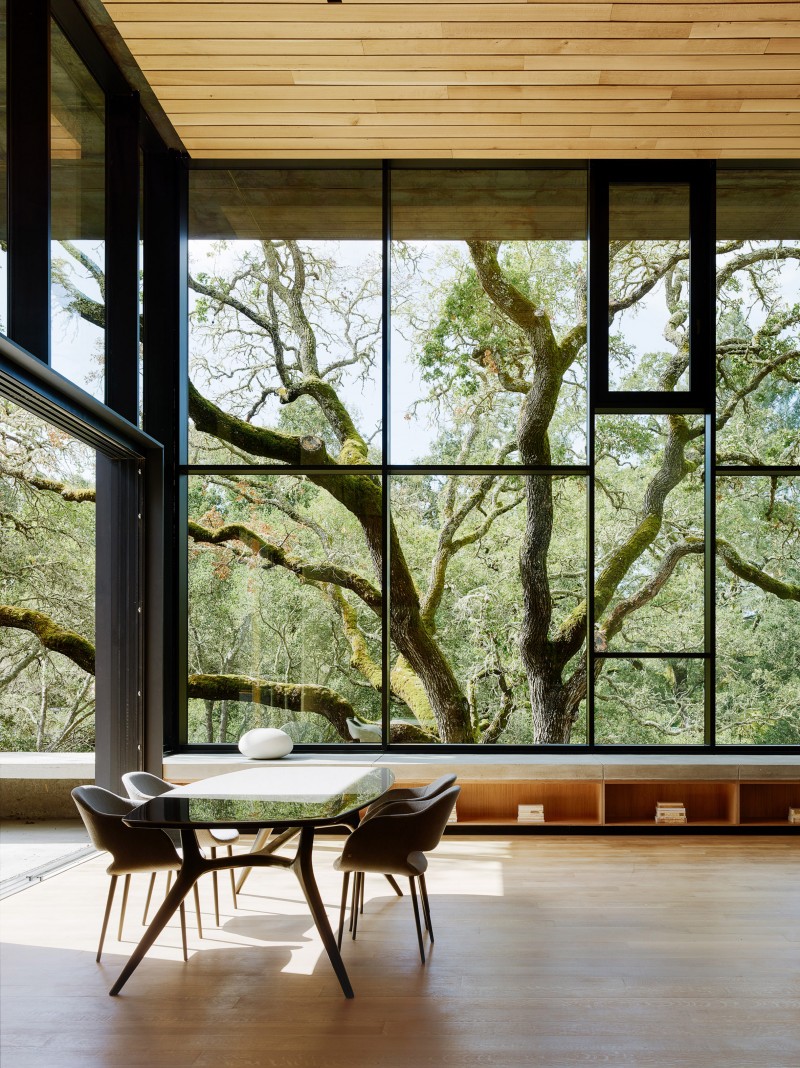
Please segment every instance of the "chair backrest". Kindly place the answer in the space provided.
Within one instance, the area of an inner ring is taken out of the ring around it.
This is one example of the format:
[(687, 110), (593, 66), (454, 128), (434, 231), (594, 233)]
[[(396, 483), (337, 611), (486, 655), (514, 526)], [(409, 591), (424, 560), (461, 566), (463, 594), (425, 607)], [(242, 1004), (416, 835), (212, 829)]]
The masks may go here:
[(123, 798), (98, 786), (79, 786), (72, 790), (72, 796), (94, 847), (112, 854), (113, 862), (108, 869), (111, 874), (122, 874), (129, 872), (159, 870), (178, 867), (181, 861), (169, 838), (160, 829), (132, 828), (123, 823), (123, 818), (138, 806), (138, 802)]
[(430, 799), (404, 800), (388, 803), (353, 831), (345, 843), (342, 856), (348, 859), (363, 858), (366, 869), (389, 871), (397, 861), (402, 865), (409, 854), (429, 852), (439, 844), (461, 788), (454, 786)]
[(141, 802), (160, 795), (173, 789), (172, 785), (163, 779), (153, 774), (142, 771), (134, 771), (122, 774), (122, 781), (129, 796), (133, 800)]
[(402, 801), (414, 801), (430, 799), (442, 793), (456, 782), (457, 775), (452, 773), (441, 776), (432, 782), (422, 787), (402, 787), (393, 789), (370, 805), (363, 819), (371, 819), (388, 804), (392, 804)]
[(442, 793), (453, 785), (456, 781), (457, 775), (453, 773), (441, 776), (424, 787), (418, 789), (418, 796), (425, 799), (434, 797)]

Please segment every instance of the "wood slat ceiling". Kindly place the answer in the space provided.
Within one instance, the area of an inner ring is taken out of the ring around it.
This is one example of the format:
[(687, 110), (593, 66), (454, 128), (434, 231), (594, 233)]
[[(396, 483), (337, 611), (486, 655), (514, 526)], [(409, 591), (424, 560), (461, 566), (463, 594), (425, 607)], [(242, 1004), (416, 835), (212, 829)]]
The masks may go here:
[(389, 0), (214, 2), (147, 0), (107, 0), (105, 7), (193, 158), (651, 158), (800, 158), (800, 2), (663, 3), (527, 2), (396, 3)]

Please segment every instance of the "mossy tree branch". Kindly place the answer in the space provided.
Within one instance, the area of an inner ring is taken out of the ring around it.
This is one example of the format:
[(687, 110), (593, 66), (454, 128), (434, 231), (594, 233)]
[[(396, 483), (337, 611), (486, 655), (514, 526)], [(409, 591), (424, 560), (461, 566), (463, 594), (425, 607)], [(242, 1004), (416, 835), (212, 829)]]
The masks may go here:
[(56, 480), (14, 469), (8, 468), (0, 462), (0, 473), (37, 489), (53, 493), (70, 502), (83, 503), (96, 503), (96, 491), (94, 487), (83, 487), (75, 486)]
[(240, 541), (254, 554), (270, 566), (280, 566), (292, 572), (303, 581), (316, 584), (332, 584), (352, 591), (378, 616), (381, 612), (382, 597), (379, 590), (365, 579), (353, 572), (328, 562), (307, 562), (264, 539), (251, 528), (241, 523), (231, 523), (212, 529), (190, 520), (188, 524), (188, 532), (195, 542), (221, 545), (231, 541)]
[(730, 571), (745, 581), (757, 586), (767, 592), (780, 599), (800, 601), (800, 584), (784, 581), (770, 574), (742, 557), (725, 538), (716, 538), (716, 553), (724, 562)]
[[(355, 714), (352, 705), (338, 694), (326, 687), (309, 684), (294, 684), (240, 675), (193, 674), (188, 677), (188, 697), (206, 700), (252, 701), (268, 707), (320, 715), (333, 725), (344, 740), (350, 740), (346, 719)], [(68, 628), (61, 626), (43, 612), (0, 604), (0, 626), (25, 630), (35, 635), (43, 647), (66, 657), (91, 676), (95, 674), (95, 647), (91, 642)]]
[(37, 610), (8, 605), (0, 605), (0, 627), (5, 627), (24, 630), (34, 634), (44, 648), (65, 656), (89, 674), (95, 674), (95, 648), (93, 644), (74, 631), (57, 623), (46, 614)]
[(294, 684), (241, 675), (219, 675), (193, 674), (188, 677), (187, 692), (189, 698), (217, 701), (253, 702), (268, 707), (299, 713), (308, 713), (320, 715), (333, 725), (344, 740), (351, 741), (346, 721), (356, 713), (348, 701), (327, 687), (310, 684)]

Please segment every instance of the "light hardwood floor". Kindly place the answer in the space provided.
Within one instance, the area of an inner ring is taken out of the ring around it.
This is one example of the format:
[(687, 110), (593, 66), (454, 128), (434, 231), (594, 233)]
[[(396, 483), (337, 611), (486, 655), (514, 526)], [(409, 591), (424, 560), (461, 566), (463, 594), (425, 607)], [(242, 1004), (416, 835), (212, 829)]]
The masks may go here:
[[(106, 995), (139, 930), (145, 878), (134, 880), (125, 944), (109, 939), (101, 966), (93, 960), (107, 884), (103, 859), (94, 859), (2, 902), (2, 1068), (453, 1068), (605, 1065), (620, 1068), (796, 1068), (800, 1065), (800, 841), (787, 838), (449, 837), (433, 857), (428, 880), (436, 941), (423, 968), (418, 959), (410, 899), (397, 899), (380, 876), (367, 879), (367, 903), (356, 943), (346, 942), (343, 953), (357, 996), (351, 1003), (342, 997), (292, 876), (278, 871), (254, 872), (234, 913), (227, 884), (222, 885), (222, 927), (213, 926), (210, 885), (202, 887), (207, 937), (200, 943), (190, 920), (190, 960), (182, 964), (178, 927), (170, 926), (116, 1000)], [(326, 838), (315, 851), (315, 869), (333, 920), (341, 885), (331, 866), (341, 840)]]

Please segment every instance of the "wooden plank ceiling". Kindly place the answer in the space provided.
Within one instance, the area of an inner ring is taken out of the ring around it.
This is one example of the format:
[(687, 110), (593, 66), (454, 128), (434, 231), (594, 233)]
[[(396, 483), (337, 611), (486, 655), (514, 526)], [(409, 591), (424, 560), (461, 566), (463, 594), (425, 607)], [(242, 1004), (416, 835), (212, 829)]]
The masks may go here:
[(196, 158), (649, 158), (800, 158), (800, 3), (768, 1), (698, 3), (492, 2), (395, 2), (388, 0), (203, 1), (105, 0), (106, 9), (191, 155)]

